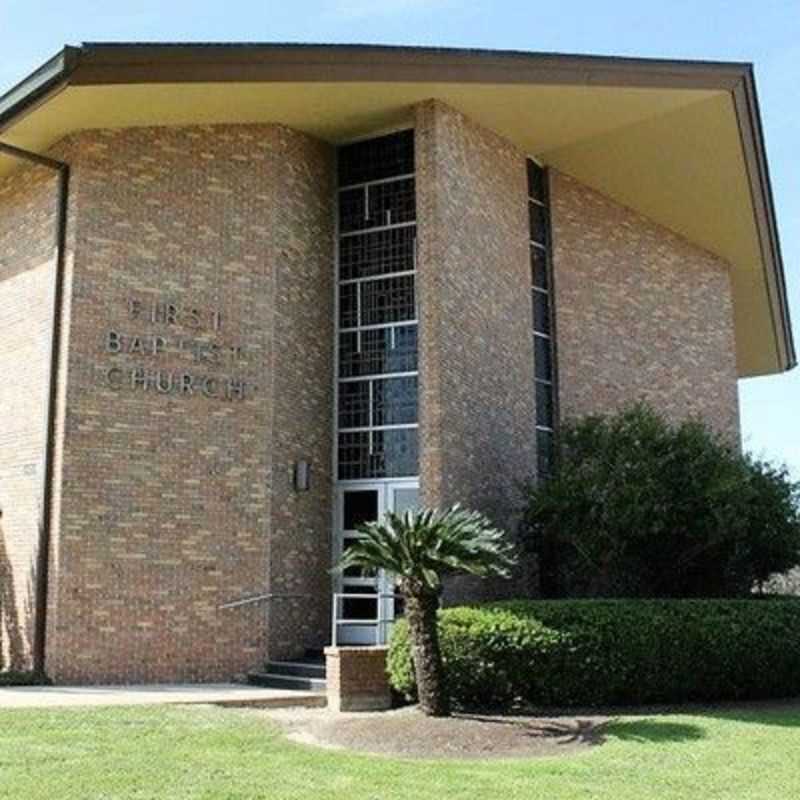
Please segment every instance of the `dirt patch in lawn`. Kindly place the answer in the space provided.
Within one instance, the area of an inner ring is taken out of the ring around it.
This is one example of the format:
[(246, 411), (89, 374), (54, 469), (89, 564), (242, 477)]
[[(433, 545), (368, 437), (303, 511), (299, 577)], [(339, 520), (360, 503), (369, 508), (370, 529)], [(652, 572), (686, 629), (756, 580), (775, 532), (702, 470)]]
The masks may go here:
[(576, 717), (545, 717), (520, 715), (456, 714), (450, 718), (428, 718), (415, 707), (408, 707), (386, 712), (333, 713), (324, 709), (285, 709), (265, 712), (282, 726), (289, 739), (302, 743), (379, 755), (412, 758), (511, 758), (566, 755), (601, 744), (604, 740), (604, 728), (611, 718), (591, 715)]

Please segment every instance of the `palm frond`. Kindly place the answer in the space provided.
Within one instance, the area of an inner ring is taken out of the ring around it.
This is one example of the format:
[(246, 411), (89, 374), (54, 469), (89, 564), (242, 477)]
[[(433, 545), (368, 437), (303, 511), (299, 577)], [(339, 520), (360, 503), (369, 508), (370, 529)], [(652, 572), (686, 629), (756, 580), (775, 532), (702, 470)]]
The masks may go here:
[(360, 539), (348, 548), (335, 569), (341, 571), (352, 567), (387, 570), (399, 577), (418, 581), (432, 590), (439, 591), (443, 575), (456, 572), (472, 574), (481, 577), (496, 576), (507, 577), (516, 562), (513, 546), (502, 531), (494, 528), (486, 517), (476, 511), (469, 511), (457, 505), (445, 510), (425, 509), (401, 513), (388, 512), (380, 521), (365, 524), (359, 528)]

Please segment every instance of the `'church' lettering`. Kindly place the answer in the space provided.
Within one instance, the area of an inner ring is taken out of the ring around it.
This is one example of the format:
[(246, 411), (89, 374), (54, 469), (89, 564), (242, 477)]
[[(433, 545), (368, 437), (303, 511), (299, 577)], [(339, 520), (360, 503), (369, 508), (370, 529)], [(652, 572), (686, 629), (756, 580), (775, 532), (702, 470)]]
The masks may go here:
[(108, 387), (117, 390), (129, 389), (166, 395), (189, 396), (201, 396), (212, 399), (219, 399), (232, 402), (245, 400), (249, 398), (256, 387), (252, 383), (239, 378), (217, 378), (183, 371), (163, 370), (153, 370), (141, 367), (127, 369), (115, 366), (105, 370), (105, 380)]

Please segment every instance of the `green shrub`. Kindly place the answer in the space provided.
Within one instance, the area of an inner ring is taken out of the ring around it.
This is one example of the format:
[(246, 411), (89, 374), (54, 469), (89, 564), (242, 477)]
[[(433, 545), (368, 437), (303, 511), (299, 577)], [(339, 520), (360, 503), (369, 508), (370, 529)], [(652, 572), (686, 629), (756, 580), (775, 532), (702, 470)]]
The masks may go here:
[(775, 573), (782, 573), (800, 563), (800, 487), (790, 480), (786, 470), (752, 459), (697, 419), (673, 425), (643, 403), (609, 416), (592, 416), (566, 423), (560, 431), (555, 475), (530, 487), (523, 538), (539, 559), (542, 594), (547, 597), (722, 597), (745, 596)]
[[(610, 600), (518, 601), (440, 611), (439, 624), (448, 688), (454, 704), (463, 707), (509, 706), (518, 703), (561, 706), (587, 706), (777, 698), (800, 695), (800, 598), (766, 598), (739, 600)], [(401, 620), (394, 627), (387, 666), (393, 688), (412, 699), (415, 689), (407, 626)]]
[(29, 671), (16, 671), (10, 670), (8, 671), (0, 671), (0, 687), (32, 686), (39, 685), (51, 685), (48, 679)]

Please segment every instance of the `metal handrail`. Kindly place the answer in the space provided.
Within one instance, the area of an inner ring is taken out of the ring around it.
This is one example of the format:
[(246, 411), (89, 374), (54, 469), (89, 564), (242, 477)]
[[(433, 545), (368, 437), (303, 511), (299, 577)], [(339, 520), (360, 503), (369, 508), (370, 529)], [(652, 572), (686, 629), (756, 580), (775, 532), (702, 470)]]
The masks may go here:
[[(385, 626), (394, 624), (394, 617), (390, 618), (384, 616), (382, 600), (402, 598), (402, 594), (391, 592), (357, 593), (340, 592), (333, 593), (332, 614), (332, 643), (334, 647), (338, 646), (338, 630), (341, 625), (368, 626), (375, 626), (376, 634), (376, 645), (386, 644), (386, 637), (384, 633)], [(340, 618), (338, 614), (339, 602), (345, 599), (375, 599), (377, 613), (375, 618), (357, 619)]]
[[(390, 617), (384, 616), (382, 600), (403, 598), (402, 593), (390, 592), (361, 593), (357, 592), (339, 592), (333, 593), (332, 614), (332, 646), (338, 646), (338, 635), (339, 627), (343, 625), (360, 626), (366, 627), (375, 625), (376, 635), (375, 645), (386, 644), (385, 630), (387, 625), (393, 624), (395, 620), (394, 616)], [(338, 612), (340, 601), (347, 599), (374, 599), (376, 603), (376, 617), (364, 619), (351, 619), (339, 616)], [(306, 593), (268, 593), (246, 598), (219, 605), (219, 609), (229, 609), (271, 600), (308, 598), (313, 596)]]
[(308, 598), (313, 596), (308, 594), (291, 594), (269, 593), (247, 598), (220, 605), (219, 609), (226, 609), (238, 607), (264, 601), (276, 599), (285, 599)]

